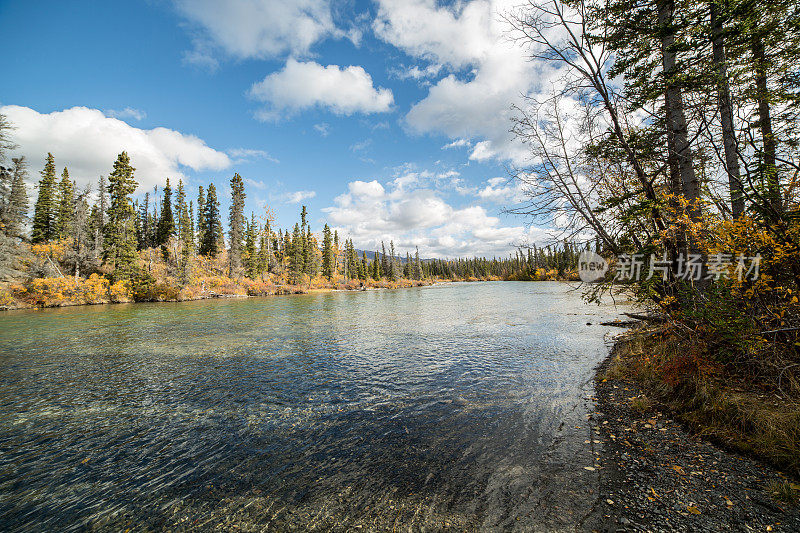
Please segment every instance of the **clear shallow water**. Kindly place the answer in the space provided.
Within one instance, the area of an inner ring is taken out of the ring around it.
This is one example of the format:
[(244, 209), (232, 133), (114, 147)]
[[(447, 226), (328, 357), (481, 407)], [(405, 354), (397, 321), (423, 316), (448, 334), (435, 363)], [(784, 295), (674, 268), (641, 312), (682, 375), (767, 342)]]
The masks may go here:
[(586, 421), (594, 366), (608, 353), (603, 339), (610, 329), (597, 323), (618, 316), (613, 306), (585, 305), (565, 284), (500, 282), (446, 285), (393, 291), (316, 294), (273, 298), (72, 308), (0, 314), (0, 530), (170, 529), (236, 528), (250, 530), (386, 528), (544, 530), (577, 525), (593, 503), (596, 476), (582, 467), (594, 464)]

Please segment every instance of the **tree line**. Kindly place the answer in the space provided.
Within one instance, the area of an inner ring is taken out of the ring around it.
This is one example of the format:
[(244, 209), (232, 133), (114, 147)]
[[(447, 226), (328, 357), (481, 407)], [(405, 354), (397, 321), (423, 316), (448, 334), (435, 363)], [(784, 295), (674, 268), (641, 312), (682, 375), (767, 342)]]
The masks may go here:
[[(114, 283), (122, 281), (134, 287), (134, 292), (146, 300), (155, 283), (171, 279), (178, 286), (187, 286), (206, 276), (223, 276), (232, 280), (245, 279), (300, 285), (318, 281), (330, 283), (396, 283), (403, 280), (564, 279), (574, 271), (579, 248), (566, 242), (559, 247), (533, 248), (505, 258), (420, 259), (419, 249), (399, 255), (392, 240), (373, 252), (357, 250), (351, 238), (343, 238), (326, 224), (318, 234), (313, 233), (306, 206), (302, 206), (297, 224), (286, 230), (276, 227), (271, 209), (258, 216), (253, 212), (245, 216), (245, 187), (243, 178), (236, 172), (228, 182), (231, 193), (229, 212), (224, 225), (216, 185), (198, 186), (196, 197), (190, 197), (182, 180), (175, 184), (167, 178), (163, 185), (136, 197), (135, 169), (126, 151), (118, 155), (109, 174), (98, 179), (94, 194), (91, 186), (78, 187), (66, 166), (59, 172), (53, 154), (48, 153), (36, 187), (37, 194), (29, 221), (25, 180), (28, 176), (24, 158), (14, 158), (11, 168), (1, 167), (0, 202), (4, 239), (21, 244), (27, 242), (41, 260), (30, 262), (28, 275), (37, 278), (70, 274), (76, 278), (99, 274)], [(15, 255), (9, 252), (7, 264), (12, 263)], [(16, 255), (24, 253), (18, 246)]]

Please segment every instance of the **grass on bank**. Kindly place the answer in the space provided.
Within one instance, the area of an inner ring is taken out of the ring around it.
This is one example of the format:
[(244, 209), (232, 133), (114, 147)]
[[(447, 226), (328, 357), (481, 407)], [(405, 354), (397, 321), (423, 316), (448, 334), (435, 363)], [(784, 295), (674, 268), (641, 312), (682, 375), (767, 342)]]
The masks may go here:
[[(637, 328), (619, 338), (612, 353), (611, 362), (599, 379), (633, 381), (642, 388), (644, 395), (633, 399), (631, 407), (639, 411), (645, 411), (657, 404), (672, 412), (675, 417), (701, 436), (726, 447), (763, 460), (795, 477), (800, 477), (800, 396), (795, 392), (777, 391), (767, 387), (762, 387), (741, 376), (733, 376), (718, 365), (706, 360), (691, 346), (687, 346), (665, 326)], [(787, 482), (786, 486), (770, 488), (781, 501), (797, 501), (799, 485)]]

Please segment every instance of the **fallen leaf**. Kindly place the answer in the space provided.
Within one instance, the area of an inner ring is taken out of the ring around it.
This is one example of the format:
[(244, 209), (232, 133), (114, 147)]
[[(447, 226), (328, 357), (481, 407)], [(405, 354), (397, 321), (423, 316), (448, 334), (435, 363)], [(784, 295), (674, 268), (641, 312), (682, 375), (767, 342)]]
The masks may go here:
[(696, 506), (690, 505), (688, 507), (687, 505), (687, 510), (691, 513), (697, 515), (701, 514), (701, 512)]
[(608, 499), (606, 500), (607, 504), (612, 505), (614, 504), (614, 501), (610, 499)]
[(84, 459), (81, 461), (81, 464), (86, 464), (90, 460), (88, 457)]
[(584, 469), (588, 471), (594, 471), (597, 470), (593, 467), (585, 466)]
[(686, 474), (682, 467), (674, 464), (672, 468), (679, 474), (683, 476), (687, 475)]

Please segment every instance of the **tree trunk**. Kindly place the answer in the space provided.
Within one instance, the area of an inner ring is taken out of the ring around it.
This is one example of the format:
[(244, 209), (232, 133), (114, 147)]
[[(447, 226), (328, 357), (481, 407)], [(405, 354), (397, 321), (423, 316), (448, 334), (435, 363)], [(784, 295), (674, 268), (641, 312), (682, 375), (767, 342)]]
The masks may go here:
[(782, 203), (776, 164), (776, 144), (772, 128), (769, 100), (769, 93), (767, 79), (767, 60), (762, 36), (756, 31), (753, 35), (751, 46), (755, 67), (756, 98), (758, 107), (759, 125), (762, 136), (762, 156), (763, 176), (766, 183), (769, 204), (776, 213), (782, 213)]
[(723, 144), (725, 159), (725, 166), (728, 176), (732, 215), (734, 219), (740, 218), (744, 212), (744, 196), (737, 150), (736, 136), (733, 123), (733, 116), (727, 72), (726, 56), (723, 33), (723, 23), (720, 17), (718, 1), (712, 0), (710, 7), (710, 15), (713, 58), (717, 79), (718, 105), (721, 119)]
[(663, 72), (666, 84), (665, 91), (665, 99), (668, 151), (671, 157), (677, 158), (683, 196), (690, 202), (689, 213), (691, 220), (698, 221), (701, 213), (699, 182), (693, 167), (693, 158), (690, 143), (688, 137), (688, 129), (683, 104), (680, 84), (675, 79), (677, 66), (675, 48), (675, 35), (672, 23), (674, 8), (674, 0), (660, 0), (658, 4), (658, 18), (660, 33)]

